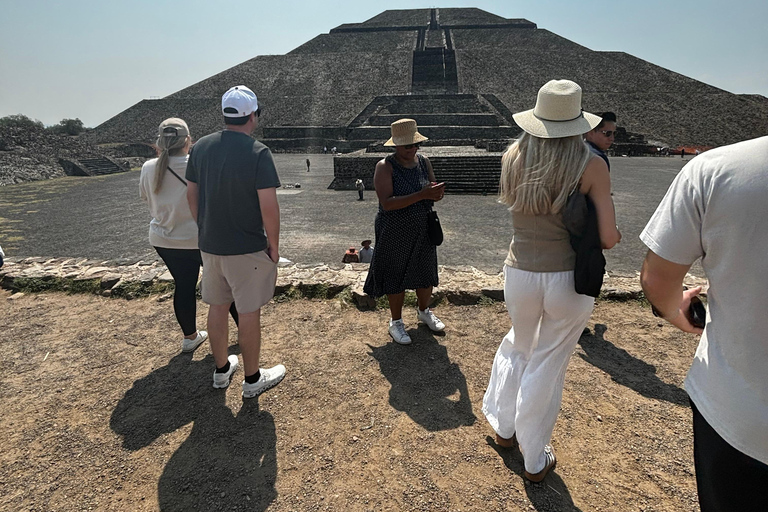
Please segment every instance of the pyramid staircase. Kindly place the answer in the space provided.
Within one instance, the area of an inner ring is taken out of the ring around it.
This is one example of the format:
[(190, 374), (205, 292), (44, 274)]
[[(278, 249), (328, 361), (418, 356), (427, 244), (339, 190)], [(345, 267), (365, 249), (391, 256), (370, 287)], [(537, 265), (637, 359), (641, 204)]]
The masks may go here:
[(108, 157), (96, 155), (90, 155), (86, 156), (81, 156), (75, 159), (66, 159), (60, 158), (59, 163), (64, 169), (66, 174), (70, 176), (99, 176), (123, 172), (127, 170)]
[(376, 97), (348, 126), (347, 138), (351, 148), (355, 149), (383, 143), (390, 137), (390, 124), (398, 119), (406, 117), (415, 119), (419, 127), (419, 132), (430, 139), (427, 145), (474, 146), (478, 140), (498, 140), (511, 139), (518, 134), (519, 130), (496, 105), (500, 106), (505, 110), (502, 103), (492, 95), (458, 94), (420, 94), (416, 95), (382, 96)]
[(445, 194), (469, 194), (492, 195), (497, 194), (501, 170), (501, 157), (498, 153), (481, 156), (462, 156), (444, 157), (434, 156), (430, 157), (437, 182), (446, 182)]

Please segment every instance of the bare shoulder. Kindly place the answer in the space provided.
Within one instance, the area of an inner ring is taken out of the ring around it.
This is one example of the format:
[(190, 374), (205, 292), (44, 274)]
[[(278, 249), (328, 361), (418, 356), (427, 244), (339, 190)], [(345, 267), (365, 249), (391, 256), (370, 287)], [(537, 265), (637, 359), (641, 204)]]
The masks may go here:
[(379, 171), (387, 172), (391, 173), (393, 170), (392, 166), (388, 159), (384, 158), (377, 162), (375, 170), (378, 172)]

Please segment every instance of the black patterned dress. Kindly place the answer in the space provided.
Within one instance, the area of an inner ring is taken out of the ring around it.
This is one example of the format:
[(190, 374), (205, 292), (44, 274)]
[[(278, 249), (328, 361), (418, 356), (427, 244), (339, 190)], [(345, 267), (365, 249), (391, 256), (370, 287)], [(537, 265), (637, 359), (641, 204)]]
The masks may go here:
[[(408, 289), (426, 288), (438, 285), (437, 253), (436, 247), (429, 242), (427, 231), (427, 214), (434, 201), (423, 200), (401, 209), (386, 211), (379, 204), (379, 210), (375, 220), (375, 247), (367, 278), (364, 287), (364, 292), (373, 297), (400, 293)], [(394, 197), (408, 195), (419, 191), (430, 182), (426, 160), (422, 155), (417, 154), (418, 164), (415, 168), (406, 168), (399, 164), (393, 155), (386, 158), (393, 168), (392, 180)]]

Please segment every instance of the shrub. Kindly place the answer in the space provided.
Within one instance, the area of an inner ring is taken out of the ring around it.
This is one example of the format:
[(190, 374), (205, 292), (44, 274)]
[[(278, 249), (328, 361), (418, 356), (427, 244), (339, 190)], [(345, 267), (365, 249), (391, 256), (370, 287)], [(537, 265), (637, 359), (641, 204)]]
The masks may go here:
[(83, 123), (78, 117), (74, 119), (64, 119), (57, 124), (52, 126), (48, 128), (52, 132), (71, 136), (78, 135), (85, 130)]
[(44, 125), (40, 121), (32, 119), (22, 114), (15, 115), (11, 115), (1, 118), (0, 119), (0, 127), (5, 128), (15, 128), (27, 131), (38, 131), (44, 129)]

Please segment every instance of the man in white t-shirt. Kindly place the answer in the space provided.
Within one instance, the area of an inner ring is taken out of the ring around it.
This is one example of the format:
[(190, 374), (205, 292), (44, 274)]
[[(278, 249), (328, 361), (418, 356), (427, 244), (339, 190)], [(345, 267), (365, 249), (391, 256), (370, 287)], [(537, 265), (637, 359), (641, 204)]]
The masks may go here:
[[(640, 237), (650, 249), (643, 264), (641, 282), (647, 298), (662, 317), (683, 331), (702, 334), (692, 365), (685, 380), (693, 411), (694, 458), (701, 511), (764, 511), (768, 501), (768, 339), (765, 328), (768, 282), (768, 136), (708, 151), (690, 161), (680, 172)], [(703, 330), (694, 327), (687, 313), (691, 298), (700, 292), (700, 288), (683, 291), (682, 282), (690, 266), (699, 258), (709, 281), (707, 319)]]

